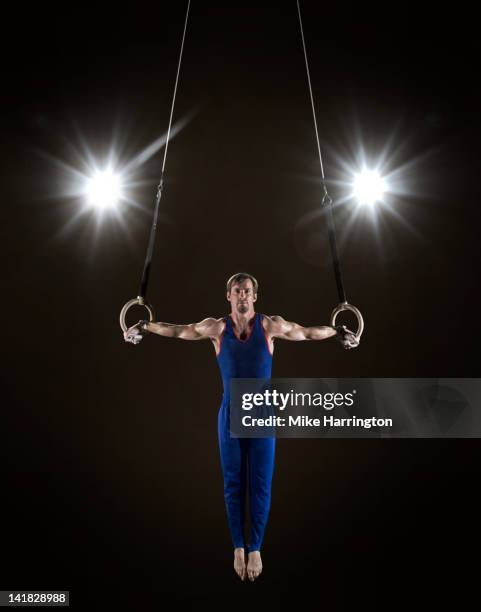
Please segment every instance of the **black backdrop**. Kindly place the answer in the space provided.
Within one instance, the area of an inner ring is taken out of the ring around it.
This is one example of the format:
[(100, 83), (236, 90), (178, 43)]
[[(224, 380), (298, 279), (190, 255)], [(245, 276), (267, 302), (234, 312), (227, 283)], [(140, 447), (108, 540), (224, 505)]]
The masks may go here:
[[(263, 552), (265, 571), (256, 584), (242, 585), (231, 569), (231, 545), (225, 518), (216, 431), (221, 385), (212, 345), (149, 337), (139, 348), (124, 344), (116, 319), (123, 302), (137, 294), (161, 153), (142, 166), (135, 194), (143, 209), (128, 209), (121, 224), (87, 217), (69, 225), (79, 203), (59, 195), (65, 175), (52, 157), (76, 166), (83, 141), (99, 159), (115, 139), (125, 161), (166, 131), (185, 4), (137, 2), (126, 7), (97, 4), (11, 8), (3, 15), (11, 40), (4, 39), (2, 90), (2, 197), (4, 396), (2, 415), (2, 589), (70, 589), (73, 609), (92, 610), (114, 601), (113, 609), (155, 610), (168, 603), (199, 609), (291, 604), (307, 609), (352, 609), (351, 601), (384, 608), (402, 600), (413, 606), (466, 596), (471, 584), (467, 558), (477, 529), (478, 440), (279, 440), (272, 509)], [(380, 151), (391, 136), (396, 165), (412, 163), (404, 175), (412, 193), (395, 201), (399, 218), (384, 213), (377, 232), (366, 217), (349, 233), (338, 215), (343, 266), (349, 299), (365, 313), (366, 331), (359, 350), (344, 352), (334, 343), (281, 343), (276, 345), (273, 374), (277, 377), (478, 376), (478, 316), (479, 41), (471, 12), (461, 4), (448, 12), (412, 5), (352, 6), (304, 2), (303, 12), (327, 176), (339, 176), (340, 162), (360, 138), (369, 151)], [(176, 109), (176, 119), (192, 113), (191, 121), (171, 143), (150, 293), (160, 321), (189, 322), (227, 313), (223, 284), (234, 271), (247, 270), (260, 279), (258, 310), (307, 324), (326, 324), (336, 296), (319, 206), (318, 163), (294, 2), (236, 4), (193, 2)]]

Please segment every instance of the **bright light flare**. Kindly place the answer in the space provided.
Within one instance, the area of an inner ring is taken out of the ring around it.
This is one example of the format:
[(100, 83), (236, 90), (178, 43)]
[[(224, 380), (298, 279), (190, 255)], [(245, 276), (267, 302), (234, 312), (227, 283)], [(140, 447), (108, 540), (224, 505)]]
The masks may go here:
[(102, 171), (97, 171), (87, 182), (85, 190), (88, 205), (101, 210), (112, 208), (116, 207), (122, 198), (122, 182), (120, 176), (109, 169)]
[(364, 167), (361, 172), (355, 175), (353, 186), (353, 195), (361, 205), (372, 205), (382, 200), (384, 193), (386, 190), (386, 183), (377, 170), (370, 170)]

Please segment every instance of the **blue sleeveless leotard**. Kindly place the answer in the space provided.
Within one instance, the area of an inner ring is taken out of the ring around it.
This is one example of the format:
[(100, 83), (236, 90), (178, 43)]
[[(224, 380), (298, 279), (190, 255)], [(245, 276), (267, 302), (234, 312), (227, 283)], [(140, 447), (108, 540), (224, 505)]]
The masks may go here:
[[(217, 358), (222, 376), (224, 391), (223, 400), (218, 413), (218, 433), (220, 452), (224, 481), (224, 494), (228, 521), (234, 546), (245, 548), (250, 552), (260, 550), (269, 513), (271, 494), (271, 486), (274, 467), (275, 445), (275, 438), (263, 438), (247, 439), (230, 437), (230, 422), (229, 407), (231, 378), (271, 378), (272, 358), (262, 324), (262, 315), (256, 314), (251, 333), (245, 340), (240, 340), (235, 334), (230, 316), (224, 318), (226, 324), (220, 343), (220, 348)], [(249, 539), (246, 546), (244, 531), (246, 491), (249, 486), (249, 499), (251, 523)]]

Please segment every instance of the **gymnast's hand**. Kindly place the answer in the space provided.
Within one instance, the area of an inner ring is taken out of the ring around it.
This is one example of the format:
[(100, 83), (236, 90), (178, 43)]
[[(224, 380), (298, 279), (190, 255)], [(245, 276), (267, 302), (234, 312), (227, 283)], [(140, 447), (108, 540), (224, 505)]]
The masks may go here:
[(355, 334), (342, 325), (335, 327), (337, 334), (336, 338), (341, 344), (345, 349), (350, 349), (355, 348), (359, 345), (359, 341)]
[(128, 329), (124, 333), (124, 340), (135, 345), (139, 344), (140, 342), (147, 333), (146, 330), (142, 329), (142, 325), (144, 324), (144, 321), (140, 321)]

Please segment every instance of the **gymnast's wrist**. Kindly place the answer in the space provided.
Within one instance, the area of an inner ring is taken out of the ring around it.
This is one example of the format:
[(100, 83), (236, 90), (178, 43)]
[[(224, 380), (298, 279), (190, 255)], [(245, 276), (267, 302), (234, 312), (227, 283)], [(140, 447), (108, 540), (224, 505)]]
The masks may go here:
[(141, 331), (148, 333), (151, 331), (149, 328), (150, 321), (146, 320), (142, 320), (140, 321), (139, 321), (138, 325)]
[(335, 337), (338, 338), (342, 338), (344, 335), (344, 327), (343, 325), (340, 325), (336, 326), (331, 326), (332, 328), (336, 333)]

